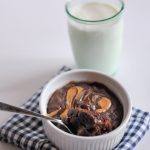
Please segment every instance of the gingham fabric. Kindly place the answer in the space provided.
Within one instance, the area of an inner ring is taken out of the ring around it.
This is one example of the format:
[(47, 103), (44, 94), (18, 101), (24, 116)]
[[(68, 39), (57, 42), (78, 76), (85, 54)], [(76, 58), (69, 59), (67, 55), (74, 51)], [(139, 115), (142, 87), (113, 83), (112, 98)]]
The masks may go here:
[[(49, 141), (44, 132), (41, 120), (33, 117), (30, 117), (16, 114), (7, 121), (0, 129), (0, 140), (3, 142), (11, 143), (24, 150), (56, 150), (57, 145), (55, 146)], [(119, 144), (115, 149), (116, 150), (130, 150), (134, 149), (134, 148), (142, 138), (148, 130), (150, 125), (150, 115), (148, 112), (144, 112), (139, 109), (133, 108), (132, 115), (129, 123), (124, 136), (122, 140)], [(42, 89), (41, 87), (22, 107), (23, 108), (39, 113), (39, 99)], [(63, 67), (59, 72), (59, 73), (70, 70), (69, 68), (65, 67)]]

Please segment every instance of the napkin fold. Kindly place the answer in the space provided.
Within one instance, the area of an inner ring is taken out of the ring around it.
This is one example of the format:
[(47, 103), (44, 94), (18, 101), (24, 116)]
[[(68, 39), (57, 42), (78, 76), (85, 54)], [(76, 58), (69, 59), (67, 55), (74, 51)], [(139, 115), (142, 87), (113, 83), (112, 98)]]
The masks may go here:
[[(5, 123), (0, 127), (0, 141), (8, 143), (10, 143), (19, 147), (24, 150), (58, 150), (57, 145), (53, 145), (48, 139), (45, 134), (44, 131), (41, 120), (34, 117), (30, 117), (16, 114), (13, 116)], [(133, 107), (132, 111), (132, 115), (129, 122), (125, 132), (124, 136), (121, 141), (116, 147), (114, 150), (133, 150), (134, 148), (139, 142), (145, 134), (149, 129), (150, 125), (150, 114), (139, 109)], [(38, 113), (39, 113), (39, 98), (43, 88), (42, 86), (25, 104), (21, 107)], [(71, 69), (66, 67), (62, 67), (58, 72), (57, 74), (59, 74), (63, 72), (71, 70)]]

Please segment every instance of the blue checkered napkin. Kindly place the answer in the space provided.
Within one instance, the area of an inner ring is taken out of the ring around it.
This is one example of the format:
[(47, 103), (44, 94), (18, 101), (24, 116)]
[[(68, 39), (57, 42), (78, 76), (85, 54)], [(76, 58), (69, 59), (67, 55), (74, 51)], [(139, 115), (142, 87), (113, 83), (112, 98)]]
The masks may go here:
[(128, 124), (128, 126), (126, 130), (125, 134), (122, 140), (119, 144), (115, 149), (116, 150), (130, 150), (134, 149), (134, 148), (142, 138), (149, 129), (150, 125), (150, 114), (147, 112), (143, 112), (143, 111), (139, 109), (133, 108), (132, 111), (132, 115)]
[[(49, 141), (44, 132), (44, 131), (41, 120), (36, 118), (17, 114), (10, 118), (0, 129), (0, 139), (1, 141), (13, 144), (20, 148), (24, 150), (56, 150), (57, 148)], [(124, 136), (122, 140), (119, 144), (115, 149), (116, 150), (131, 150), (135, 147), (145, 134), (148, 130), (150, 125), (150, 114), (146, 112), (144, 112), (138, 109), (133, 108), (132, 115)], [(39, 113), (39, 103), (38, 103), (42, 88), (41, 88), (21, 107), (38, 113)], [(63, 67), (59, 72), (59, 73), (70, 70), (69, 68), (65, 67)]]

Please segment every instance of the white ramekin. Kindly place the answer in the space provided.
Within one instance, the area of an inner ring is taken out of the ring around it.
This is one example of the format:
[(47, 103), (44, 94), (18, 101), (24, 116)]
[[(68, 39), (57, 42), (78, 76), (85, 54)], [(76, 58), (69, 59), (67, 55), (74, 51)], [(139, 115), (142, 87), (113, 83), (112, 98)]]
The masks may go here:
[(73, 135), (65, 132), (58, 128), (49, 121), (43, 120), (43, 124), (45, 132), (50, 141), (54, 143), (60, 150), (110, 150), (112, 149), (119, 143), (123, 136), (129, 120), (131, 113), (131, 103), (129, 98), (126, 92), (122, 86), (116, 81), (110, 77), (107, 76), (98, 72), (90, 70), (77, 69), (77, 70), (70, 71), (57, 76), (49, 81), (49, 82), (45, 87), (41, 95), (40, 102), (39, 101), (40, 106), (40, 110), (41, 114), (46, 115), (47, 111), (47, 106), (49, 99), (54, 91), (59, 88), (71, 81), (88, 81), (92, 82), (96, 81), (104, 84), (105, 85), (115, 93), (118, 97), (123, 106), (124, 116), (123, 115), (123, 120), (119, 127), (116, 128), (116, 129), (109, 133), (102, 135), (90, 137), (86, 137)]

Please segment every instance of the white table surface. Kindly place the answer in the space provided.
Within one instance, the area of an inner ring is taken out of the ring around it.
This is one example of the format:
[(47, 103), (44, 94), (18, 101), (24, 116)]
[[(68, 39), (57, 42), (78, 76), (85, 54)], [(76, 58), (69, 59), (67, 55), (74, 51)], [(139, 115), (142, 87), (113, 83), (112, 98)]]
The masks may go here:
[[(16, 0), (0, 0), (0, 100), (11, 104), (19, 106), (23, 103), (42, 85), (63, 65), (73, 66), (74, 62), (71, 50), (67, 31), (66, 18), (64, 10), (64, 5), (65, 1), (61, 0), (43, 0), (45, 1), (37, 0), (28, 0), (24, 1)], [(150, 1), (148, 0), (140, 1), (142, 0), (134, 0), (130, 1), (126, 1), (125, 23), (124, 46), (119, 71), (114, 77), (121, 82), (128, 92), (132, 100), (134, 106), (144, 110), (149, 111), (150, 107), (150, 97), (149, 93), (150, 87), (150, 42), (149, 38), (150, 32)], [(136, 148), (136, 150), (145, 150), (149, 149), (149, 144), (150, 134), (148, 132)], [(8, 144), (0, 143), (0, 150), (18, 150), (18, 148)], [(9, 113), (0, 112), (0, 123), (5, 122), (11, 114)]]

